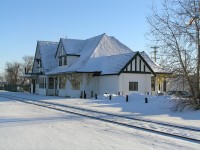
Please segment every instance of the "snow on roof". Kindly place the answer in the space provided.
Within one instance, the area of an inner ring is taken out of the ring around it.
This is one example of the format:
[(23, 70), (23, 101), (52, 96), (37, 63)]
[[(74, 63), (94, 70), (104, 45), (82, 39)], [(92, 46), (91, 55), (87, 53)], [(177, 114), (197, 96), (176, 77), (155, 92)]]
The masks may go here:
[[(67, 54), (80, 55), (77, 61), (73, 64), (69, 66), (58, 66), (55, 57), (54, 57), (57, 50), (58, 44), (57, 42), (42, 41), (38, 41), (38, 48), (40, 52), (41, 56), (42, 65), (45, 73), (49, 75), (66, 73), (75, 72), (101, 72), (102, 75), (109, 74), (118, 74), (121, 70), (127, 63), (136, 53), (115, 38), (110, 36), (107, 36), (104, 32), (104, 34), (97, 36), (84, 40), (69, 39), (65, 39), (61, 38), (60, 43), (61, 41)], [(157, 64), (144, 52), (139, 52), (144, 59), (149, 65), (155, 73), (169, 73)]]
[(113, 37), (108, 36), (104, 33), (102, 36), (102, 38), (98, 45), (91, 56), (91, 58), (95, 57), (108, 56), (121, 54), (133, 52), (132, 50), (123, 44)]
[[(126, 64), (130, 57), (134, 56), (133, 55), (133, 51), (113, 37), (110, 37), (105, 34), (104, 34), (85, 40), (72, 40), (69, 39), (63, 40), (65, 45), (65, 49), (67, 54), (71, 53), (76, 54), (80, 54), (78, 61), (74, 64), (70, 66), (59, 66), (53, 70), (47, 73), (48, 74), (57, 74), (73, 72), (92, 72), (99, 71), (103, 73), (101, 74), (109, 74), (118, 73), (122, 67)], [(67, 42), (70, 46), (66, 46)], [(71, 50), (75, 47), (74, 51)], [(71, 44), (69, 44), (71, 40)]]
[(170, 73), (168, 71), (163, 68), (158, 64), (155, 62), (143, 51), (144, 52), (140, 52), (141, 55), (149, 65), (155, 73)]
[(83, 45), (85, 46), (81, 48), (83, 49), (81, 50), (80, 51), (80, 56), (76, 63), (72, 64), (74, 65), (68, 66), (59, 66), (53, 70), (47, 73), (48, 74), (58, 74), (70, 72), (75, 72), (80, 68), (87, 62), (91, 55), (94, 50), (97, 46), (102, 37), (102, 35), (98, 36), (85, 40)]
[(38, 49), (40, 53), (42, 65), (44, 72), (45, 73), (53, 69), (57, 66), (57, 63), (55, 57), (56, 49), (57, 51), (58, 42), (42, 41), (38, 41)]
[(121, 70), (127, 63), (136, 53), (134, 52), (130, 52), (132, 53), (118, 54), (120, 55), (103, 56), (100, 57), (90, 58), (86, 64), (82, 68), (77, 71), (79, 72), (101, 72), (101, 75), (112, 74), (118, 74)]
[(66, 53), (66, 54), (79, 55), (80, 55), (80, 54), (83, 49), (83, 45), (84, 47), (85, 41), (83, 40), (71, 39), (67, 39), (61, 38), (61, 41), (63, 45), (64, 49)]

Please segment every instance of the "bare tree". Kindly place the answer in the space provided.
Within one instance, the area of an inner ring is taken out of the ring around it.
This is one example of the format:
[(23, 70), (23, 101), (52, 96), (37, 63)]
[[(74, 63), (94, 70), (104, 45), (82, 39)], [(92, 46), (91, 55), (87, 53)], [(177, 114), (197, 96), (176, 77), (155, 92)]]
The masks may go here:
[(150, 30), (149, 35), (153, 37), (154, 41), (162, 50), (161, 55), (162, 53), (162, 65), (173, 73), (174, 75), (183, 76), (187, 84), (188, 82), (189, 89), (193, 96), (193, 98), (187, 101), (187, 106), (189, 101), (191, 107), (195, 109), (200, 109), (200, 102), (199, 104), (200, 96), (200, 87), (199, 83), (200, 77), (199, 70), (200, 72), (200, 39), (199, 35), (200, 27), (200, 0), (162, 0), (162, 8), (158, 11), (154, 4), (152, 8), (151, 15), (147, 16), (147, 20), (150, 26)]
[[(32, 69), (34, 58), (33, 56), (26, 56), (22, 57), (23, 62), (22, 63), (20, 71), (21, 71), (21, 74), (24, 74), (32, 72)], [(29, 79), (27, 78), (21, 77), (21, 83), (22, 85), (29, 84)]]
[(20, 74), (21, 76), (20, 68), (21, 64), (17, 62), (10, 63), (8, 62), (6, 63), (5, 72), (5, 77), (6, 81), (10, 84), (18, 84), (20, 81)]
[(33, 56), (25, 56), (22, 58), (23, 60), (22, 66), (25, 71), (26, 69), (26, 73), (28, 73), (32, 72), (32, 69), (34, 58)]
[(5, 82), (4, 75), (2, 72), (0, 75), (0, 82)]
[(6, 88), (6, 90), (16, 91), (17, 90), (29, 91), (29, 88), (30, 82), (28, 78), (24, 78), (24, 74), (26, 73), (30, 73), (32, 70), (33, 63), (34, 57), (30, 56), (25, 56), (22, 58), (23, 62), (22, 63), (16, 62), (7, 62), (5, 66), (5, 76), (4, 78), (7, 83)]

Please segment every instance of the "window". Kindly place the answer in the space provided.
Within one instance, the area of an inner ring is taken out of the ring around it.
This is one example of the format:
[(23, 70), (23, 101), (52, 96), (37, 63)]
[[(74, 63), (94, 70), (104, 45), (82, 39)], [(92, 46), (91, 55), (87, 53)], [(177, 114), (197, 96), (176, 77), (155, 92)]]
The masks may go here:
[(129, 82), (129, 91), (138, 91), (138, 82)]
[(166, 92), (167, 83), (166, 80), (164, 80), (163, 85), (163, 91)]
[(54, 78), (50, 77), (49, 78), (49, 82), (48, 89), (54, 89)]
[(64, 56), (64, 64), (62, 65), (67, 65), (67, 56)]
[(43, 77), (41, 78), (39, 78), (39, 88), (45, 88), (45, 78)]
[(42, 67), (41, 66), (41, 60), (40, 59), (36, 59), (36, 60), (38, 64), (38, 68)]
[(151, 78), (151, 91), (155, 91), (155, 77), (153, 75)]
[(60, 56), (59, 59), (59, 66), (67, 65), (67, 56)]
[(41, 60), (39, 60), (38, 63), (38, 68), (42, 67), (41, 66)]
[(64, 89), (66, 84), (66, 77), (64, 76), (59, 76), (59, 87), (60, 89)]
[(62, 57), (60, 57), (59, 60), (59, 66), (62, 66)]

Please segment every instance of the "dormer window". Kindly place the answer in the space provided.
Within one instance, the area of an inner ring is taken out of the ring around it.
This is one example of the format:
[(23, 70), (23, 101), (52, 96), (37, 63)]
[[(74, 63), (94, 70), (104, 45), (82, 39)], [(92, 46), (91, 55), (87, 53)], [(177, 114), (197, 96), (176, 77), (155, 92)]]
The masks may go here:
[(36, 59), (36, 60), (38, 64), (38, 68), (41, 68), (41, 59)]
[(67, 56), (65, 55), (61, 56), (59, 58), (59, 66), (62, 66), (67, 65)]

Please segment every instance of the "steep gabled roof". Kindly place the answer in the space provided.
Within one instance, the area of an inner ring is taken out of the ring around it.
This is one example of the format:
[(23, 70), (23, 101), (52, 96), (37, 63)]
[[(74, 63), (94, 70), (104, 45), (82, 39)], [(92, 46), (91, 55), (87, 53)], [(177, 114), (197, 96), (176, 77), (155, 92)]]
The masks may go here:
[(57, 63), (54, 56), (55, 56), (56, 51), (58, 44), (58, 42), (42, 41), (38, 41), (37, 46), (37, 51), (38, 49), (40, 54), (41, 60), (41, 61), (44, 73), (45, 73), (53, 69), (57, 66)]
[(76, 55), (80, 56), (75, 63), (69, 66), (58, 66), (55, 57), (54, 57), (57, 52), (58, 42), (38, 41), (37, 49), (39, 50), (41, 57), (42, 64), (44, 71), (47, 75), (51, 75), (58, 74), (74, 72), (101, 72), (101, 75), (114, 74), (120, 74), (125, 66), (133, 59), (136, 55), (141, 57), (146, 64), (146, 65), (152, 73), (169, 73), (157, 64), (150, 59), (148, 55), (144, 52), (134, 52), (129, 48), (113, 37), (108, 36), (104, 34), (97, 36), (85, 40), (67, 39), (62, 39), (61, 37), (59, 45), (61, 42), (67, 55)]
[(133, 52), (132, 50), (122, 43), (117, 40), (116, 38), (109, 36), (108, 36), (104, 33), (102, 36), (102, 37), (99, 43), (96, 48), (93, 52), (91, 56), (91, 58), (99, 57), (104, 56), (108, 56), (121, 54)]
[[(103, 69), (105, 65), (105, 61), (109, 62), (109, 59), (112, 59), (113, 63), (115, 60), (113, 59), (119, 60), (114, 64), (122, 64), (124, 63), (119, 63), (125, 61), (118, 56), (117, 55), (121, 55), (122, 58), (123, 57), (129, 57), (128, 53), (132, 53), (133, 51), (113, 37), (110, 37), (105, 34), (101, 34), (103, 35), (95, 36), (95, 37), (84, 40), (74, 40), (66, 39), (65, 44), (67, 44), (68, 42), (69, 46), (64, 47), (67, 54), (71, 53), (75, 54), (79, 54), (80, 56), (77, 62), (70, 66), (59, 66), (53, 70), (47, 73), (48, 74), (58, 74), (70, 72), (89, 72), (93, 70), (97, 70), (102, 72), (103, 73), (107, 74), (110, 72), (115, 72), (113, 68), (116, 68), (112, 62), (113, 66), (109, 66), (110, 70), (104, 71)], [(69, 52), (68, 50), (74, 48), (72, 47), (76, 47), (73, 52)], [(95, 69), (95, 62), (98, 69)], [(70, 40), (73, 44), (69, 44), (70, 42)], [(120, 54), (127, 54), (127, 55), (122, 55)], [(113, 57), (108, 57), (108, 56), (112, 56)], [(93, 67), (90, 65), (93, 64)], [(130, 55), (132, 56), (132, 54), (129, 54)]]
[(67, 39), (61, 38), (60, 41), (62, 44), (66, 53), (66, 54), (71, 55), (80, 55), (82, 51), (84, 46), (85, 46), (85, 41), (83, 40), (71, 39)]

